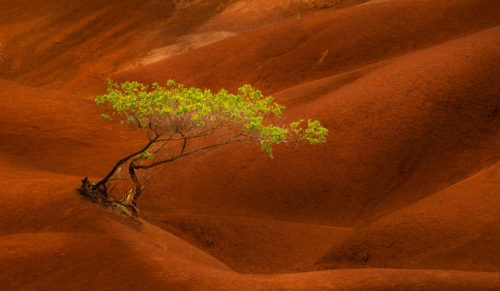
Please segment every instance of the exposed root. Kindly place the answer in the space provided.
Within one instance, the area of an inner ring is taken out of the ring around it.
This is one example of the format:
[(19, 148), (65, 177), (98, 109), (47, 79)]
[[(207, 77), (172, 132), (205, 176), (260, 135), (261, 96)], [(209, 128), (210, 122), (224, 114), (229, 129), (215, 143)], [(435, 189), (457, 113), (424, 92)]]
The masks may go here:
[(138, 217), (138, 209), (133, 205), (129, 203), (128, 197), (124, 199), (117, 199), (109, 195), (107, 188), (103, 185), (104, 186), (97, 187), (95, 182), (89, 181), (87, 176), (82, 181), (81, 186), (77, 188), (78, 192), (86, 199), (98, 204), (114, 212), (118, 212), (125, 215), (132, 217)]

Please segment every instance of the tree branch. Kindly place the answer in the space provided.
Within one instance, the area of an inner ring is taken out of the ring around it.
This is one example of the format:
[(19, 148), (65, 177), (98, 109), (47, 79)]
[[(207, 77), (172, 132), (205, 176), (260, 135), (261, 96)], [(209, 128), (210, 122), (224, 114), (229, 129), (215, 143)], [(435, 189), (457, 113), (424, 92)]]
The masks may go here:
[(179, 132), (179, 133), (183, 138), (184, 142), (183, 140), (183, 145), (181, 150), (180, 153), (180, 154), (184, 153), (187, 143), (187, 139), (182, 132)]
[(107, 183), (109, 179), (113, 176), (116, 171), (122, 164), (126, 162), (131, 158), (147, 150), (159, 137), (160, 136), (156, 136), (156, 137), (149, 141), (144, 148), (131, 154), (124, 158), (118, 161), (112, 169), (106, 176), (105, 178), (104, 178), (95, 185), (96, 190), (97, 189), (101, 186), (105, 186), (105, 183)]
[(158, 165), (174, 161), (175, 160), (198, 152), (207, 150), (212, 149), (216, 147), (233, 143), (238, 142), (240, 142), (245, 141), (240, 139), (235, 140), (234, 138), (241, 136), (243, 135), (241, 133), (230, 138), (223, 142), (195, 149), (195, 150), (187, 152), (182, 151), (182, 152), (168, 159), (163, 160), (159, 161), (146, 165), (137, 165), (133, 167), (136, 169), (148, 169)]
[(157, 140), (157, 142), (166, 141), (171, 141), (187, 139), (191, 139), (203, 137), (211, 135), (213, 130), (215, 130), (219, 127), (214, 127), (207, 130), (201, 132), (194, 135), (189, 136), (185, 137), (185, 136), (178, 138), (171, 138), (161, 139)]

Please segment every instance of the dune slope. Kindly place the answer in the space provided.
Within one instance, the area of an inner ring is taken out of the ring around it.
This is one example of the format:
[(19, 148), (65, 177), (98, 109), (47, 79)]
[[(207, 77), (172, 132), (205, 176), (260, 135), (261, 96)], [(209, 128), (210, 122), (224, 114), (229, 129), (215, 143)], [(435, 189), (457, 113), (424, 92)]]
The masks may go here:
[[(265, 7), (262, 0), (158, 1), (2, 1), (0, 7), (0, 204), (0, 288), (4, 290), (284, 290), (500, 290), (500, 163), (500, 4), (487, 0), (417, 0), (361, 1), (281, 0)], [(289, 107), (283, 122), (303, 117), (319, 118), (330, 130), (328, 143), (317, 146), (277, 146), (273, 161), (250, 145), (236, 144), (180, 160), (158, 170), (140, 201), (141, 219), (133, 219), (105, 210), (81, 198), (75, 190), (83, 177), (102, 178), (118, 159), (142, 146), (144, 134), (100, 118), (101, 109), (93, 104), (92, 96), (103, 91), (107, 79), (166, 82), (170, 77), (191, 86), (234, 89), (244, 83), (254, 84)]]
[[(164, 207), (193, 208), (198, 210), (222, 208), (222, 212), (243, 211), (281, 219), (307, 221), (339, 226), (349, 226), (368, 221), (377, 215), (421, 198), (462, 179), (497, 161), (499, 157), (498, 147), (499, 118), (496, 112), (500, 101), (495, 96), (500, 84), (489, 81), (498, 69), (498, 28), (494, 28), (396, 59), (356, 81), (315, 99), (301, 102), (299, 107), (288, 107), (291, 118), (311, 115), (320, 119), (333, 131), (328, 144), (317, 147), (281, 147), (272, 161), (256, 151), (244, 146), (233, 146), (179, 162), (173, 173), (168, 165), (163, 172), (169, 179), (156, 182), (144, 204), (159, 205), (164, 201)], [(300, 87), (286, 92), (286, 98), (300, 99)], [(197, 180), (196, 184), (182, 184), (182, 179)], [(170, 189), (164, 195), (161, 188)], [(276, 94), (279, 100), (283, 94)]]
[(335, 10), (287, 22), (213, 44), (164, 61), (119, 74), (115, 78), (136, 80), (151, 82), (173, 78), (184, 83), (216, 89), (221, 87), (233, 89), (245, 83), (250, 83), (262, 89), (269, 94), (311, 80), (354, 69), (389, 58), (427, 47), (499, 24), (497, 15), (500, 11), (500, 5), (487, 0), (427, 1), (404, 0), (380, 2), (339, 10)]

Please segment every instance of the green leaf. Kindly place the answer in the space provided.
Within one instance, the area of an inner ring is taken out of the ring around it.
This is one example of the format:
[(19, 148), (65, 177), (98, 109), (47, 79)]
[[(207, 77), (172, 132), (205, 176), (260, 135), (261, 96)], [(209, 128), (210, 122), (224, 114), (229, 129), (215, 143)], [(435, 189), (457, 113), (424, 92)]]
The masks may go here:
[(100, 115), (101, 117), (107, 120), (112, 120), (112, 118), (108, 115), (103, 113), (103, 114)]

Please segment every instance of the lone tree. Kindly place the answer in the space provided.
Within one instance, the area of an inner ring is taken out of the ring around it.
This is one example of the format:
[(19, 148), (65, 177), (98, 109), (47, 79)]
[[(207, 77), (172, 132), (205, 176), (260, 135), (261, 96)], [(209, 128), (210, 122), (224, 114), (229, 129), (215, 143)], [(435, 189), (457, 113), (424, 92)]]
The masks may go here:
[[(100, 115), (107, 120), (117, 119), (123, 124), (144, 130), (147, 136), (147, 140), (142, 148), (119, 160), (105, 177), (99, 181), (93, 182), (85, 178), (78, 189), (80, 193), (96, 202), (100, 202), (110, 207), (114, 207), (134, 216), (138, 215), (137, 202), (144, 189), (144, 182), (139, 173), (193, 154), (236, 142), (248, 142), (257, 144), (272, 158), (272, 145), (283, 143), (294, 143), (304, 141), (314, 144), (325, 142), (328, 130), (315, 120), (299, 120), (291, 123), (287, 126), (278, 126), (271, 123), (281, 116), (285, 107), (273, 102), (273, 97), (266, 97), (250, 85), (245, 85), (238, 89), (239, 94), (232, 94), (223, 89), (215, 94), (208, 89), (188, 88), (171, 80), (163, 87), (156, 83), (149, 87), (137, 82), (125, 82), (120, 85), (109, 80), (106, 94), (95, 97), (97, 105), (107, 105), (113, 112), (112, 116), (105, 114)], [(116, 180), (128, 180), (131, 186), (122, 199), (117, 199), (111, 194), (110, 183)], [(128, 178), (121, 178), (121, 168), (127, 168)]]

